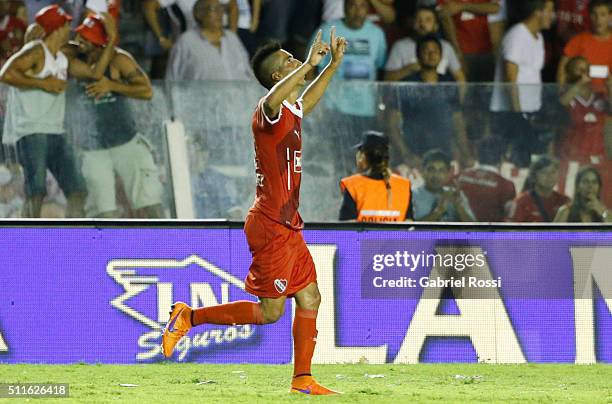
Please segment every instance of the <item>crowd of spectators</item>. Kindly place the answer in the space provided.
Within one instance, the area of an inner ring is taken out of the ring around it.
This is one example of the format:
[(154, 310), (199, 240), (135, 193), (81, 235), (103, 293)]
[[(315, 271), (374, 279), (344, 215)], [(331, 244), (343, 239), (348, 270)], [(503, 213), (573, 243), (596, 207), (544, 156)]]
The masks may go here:
[[(606, 172), (612, 171), (612, 131), (610, 97), (612, 89), (612, 1), (606, 0), (143, 0), (140, 4), (147, 31), (143, 38), (142, 55), (137, 55), (153, 79), (234, 81), (253, 80), (249, 59), (260, 44), (277, 40), (301, 60), (319, 29), (327, 38), (332, 27), (349, 41), (346, 56), (335, 81), (352, 83), (330, 91), (323, 108), (332, 111), (349, 133), (336, 133), (338, 147), (346, 141), (351, 143), (367, 130), (384, 130), (390, 137), (391, 168), (407, 165), (422, 175), (424, 186), (413, 190), (415, 219), (497, 221), (506, 219), (520, 221), (584, 220), (590, 217), (599, 222), (608, 216), (586, 191), (571, 204), (562, 198), (564, 186), (558, 177), (567, 173), (569, 160), (583, 167), (594, 165), (598, 170), (576, 176), (575, 193), (587, 182), (597, 189), (597, 200), (612, 205)], [(37, 12), (56, 0), (1, 0), (0, 5), (0, 64), (4, 62), (31, 38), (37, 37), (36, 27), (31, 25)], [(88, 15), (108, 12), (122, 25), (120, 0), (76, 0), (60, 3), (72, 17), (73, 29)], [(500, 173), (502, 161), (511, 162), (518, 169), (530, 170), (524, 192), (517, 195)], [(367, 84), (377, 81), (428, 84), (401, 92), (399, 97), (386, 97)], [(543, 82), (558, 82), (558, 94), (553, 101), (543, 96)], [(488, 92), (477, 92), (473, 83), (493, 83)], [(566, 120), (551, 119), (550, 111), (561, 111)], [(595, 214), (584, 213), (590, 207)]]

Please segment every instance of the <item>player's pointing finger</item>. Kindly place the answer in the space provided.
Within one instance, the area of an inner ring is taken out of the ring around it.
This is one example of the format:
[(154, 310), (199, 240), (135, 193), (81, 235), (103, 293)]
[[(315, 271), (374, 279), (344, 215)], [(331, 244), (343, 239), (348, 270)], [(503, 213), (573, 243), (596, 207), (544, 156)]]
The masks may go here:
[(317, 34), (315, 39), (315, 43), (317, 43), (321, 42), (322, 36), (322, 30), (319, 30)]
[(331, 29), (330, 40), (330, 44), (332, 44), (332, 45), (336, 43), (336, 27), (334, 26), (333, 25)]

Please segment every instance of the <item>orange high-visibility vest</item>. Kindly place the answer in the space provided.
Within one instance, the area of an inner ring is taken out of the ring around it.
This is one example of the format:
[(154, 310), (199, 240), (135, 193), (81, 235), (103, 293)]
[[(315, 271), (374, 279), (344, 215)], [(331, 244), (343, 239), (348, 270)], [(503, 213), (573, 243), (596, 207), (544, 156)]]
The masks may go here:
[(411, 189), (411, 185), (409, 180), (398, 175), (392, 174), (389, 180), (391, 187), (391, 203), (389, 204), (385, 182), (383, 179), (373, 179), (361, 174), (357, 174), (352, 176), (344, 178), (340, 181), (340, 187), (343, 192), (349, 192), (356, 205), (358, 214), (357, 221), (368, 222), (390, 222), (405, 221), (410, 201)]

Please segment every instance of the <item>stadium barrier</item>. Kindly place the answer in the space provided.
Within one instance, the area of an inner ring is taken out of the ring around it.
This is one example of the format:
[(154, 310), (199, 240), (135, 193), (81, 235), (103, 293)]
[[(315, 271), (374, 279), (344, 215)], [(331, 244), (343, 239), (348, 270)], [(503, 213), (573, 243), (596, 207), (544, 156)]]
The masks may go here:
[[(612, 228), (608, 226), (573, 227), (501, 226), (367, 225), (339, 224), (310, 224), (303, 233), (317, 266), (319, 288), (323, 297), (318, 319), (319, 333), (314, 363), (379, 363), (460, 362), (510, 363), (543, 362), (579, 363), (612, 362)], [(6, 221), (1, 223), (0, 363), (147, 363), (163, 361), (160, 349), (160, 331), (167, 319), (170, 304), (177, 299), (199, 307), (252, 298), (242, 288), (251, 260), (240, 222), (216, 222)], [(288, 301), (285, 316), (274, 325), (203, 326), (194, 329), (179, 344), (172, 360), (183, 362), (228, 363), (289, 363), (292, 359), (291, 325), (294, 302)]]
[[(594, 98), (586, 104), (576, 101), (569, 110), (559, 104), (560, 87), (555, 84), (521, 86), (521, 91), (531, 94), (534, 101), (541, 97), (541, 110), (534, 112), (507, 116), (490, 112), (491, 98), (497, 86), (491, 84), (429, 85), (409, 83), (333, 82), (320, 104), (302, 123), (303, 141), (301, 212), (306, 221), (336, 221), (342, 200), (339, 179), (355, 172), (355, 145), (364, 129), (377, 129), (392, 136), (391, 165), (396, 172), (411, 178), (414, 188), (423, 183), (422, 173), (402, 149), (402, 144), (419, 156), (428, 148), (441, 148), (453, 154), (456, 169), (459, 163), (469, 163), (469, 153), (456, 147), (459, 134), (465, 132), (473, 155), (478, 140), (486, 136), (494, 136), (502, 142), (510, 142), (517, 153), (525, 155), (540, 153), (545, 144), (554, 144), (562, 158), (558, 191), (572, 197), (574, 193), (574, 180), (578, 169), (586, 164), (593, 164), (602, 176), (603, 186), (601, 198), (605, 206), (612, 207), (612, 138), (612, 120), (605, 126), (605, 104)], [(165, 189), (163, 203), (168, 216), (187, 220), (192, 218), (242, 220), (252, 202), (255, 190), (253, 139), (251, 133), (252, 116), (258, 101), (264, 94), (264, 88), (253, 82), (160, 82), (154, 82), (154, 97), (151, 101), (129, 100), (116, 115), (118, 120), (128, 118), (130, 122), (100, 122), (83, 101), (82, 88), (71, 82), (67, 90), (66, 129), (68, 138), (79, 152), (98, 143), (97, 139), (118, 127), (131, 128), (149, 141)], [(0, 151), (0, 217), (19, 217), (23, 201), (23, 176), (15, 164), (16, 152), (13, 146)], [(506, 162), (501, 167), (501, 174), (513, 182), (518, 192), (522, 191), (528, 169)], [(65, 208), (65, 201), (49, 175), (49, 202)], [(6, 108), (6, 85), (0, 85), (0, 129)]]

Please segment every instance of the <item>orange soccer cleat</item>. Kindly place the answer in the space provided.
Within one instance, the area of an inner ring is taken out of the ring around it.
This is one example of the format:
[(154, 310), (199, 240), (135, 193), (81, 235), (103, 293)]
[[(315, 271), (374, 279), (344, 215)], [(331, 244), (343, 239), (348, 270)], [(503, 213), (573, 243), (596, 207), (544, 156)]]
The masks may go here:
[(293, 379), (291, 388), (290, 392), (298, 394), (315, 395), (332, 395), (341, 394), (341, 393), (331, 390), (321, 385), (311, 376), (300, 376)]
[(172, 354), (175, 346), (183, 336), (185, 336), (192, 327), (191, 320), (191, 315), (192, 309), (186, 304), (182, 302), (176, 302), (171, 307), (170, 318), (163, 331), (162, 340), (162, 350), (165, 357), (170, 357)]

